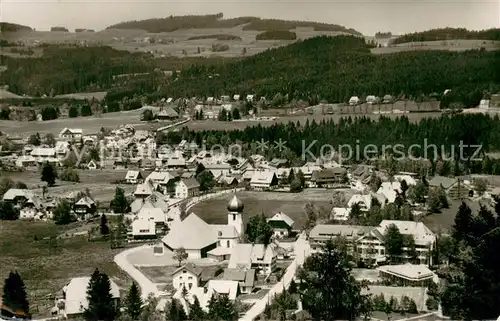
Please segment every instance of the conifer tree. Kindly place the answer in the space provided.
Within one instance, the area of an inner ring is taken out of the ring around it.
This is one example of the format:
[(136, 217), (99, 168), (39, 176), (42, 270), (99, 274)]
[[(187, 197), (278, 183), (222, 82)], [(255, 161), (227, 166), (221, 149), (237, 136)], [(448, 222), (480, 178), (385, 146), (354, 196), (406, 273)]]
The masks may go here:
[(3, 290), (2, 303), (10, 309), (17, 312), (20, 311), (27, 315), (29, 314), (29, 304), (25, 287), (25, 285), (20, 275), (16, 272), (10, 272), (8, 277), (5, 279), (4, 284)]
[(141, 293), (139, 288), (135, 282), (133, 282), (130, 288), (127, 296), (125, 299), (125, 311), (128, 316), (135, 320), (141, 315), (142, 311), (143, 302), (141, 297)]
[(207, 316), (206, 315), (206, 314), (201, 307), (199, 300), (197, 296), (196, 297), (195, 295), (193, 304), (190, 305), (190, 308), (189, 319), (193, 321), (205, 321)]
[(91, 276), (87, 290), (88, 307), (84, 312), (84, 318), (88, 321), (111, 321), (115, 320), (117, 314), (117, 310), (111, 294), (111, 286), (109, 278), (106, 274), (102, 273), (96, 268)]
[(108, 235), (110, 231), (109, 228), (107, 218), (105, 214), (102, 214), (101, 217), (100, 228), (100, 232), (102, 236)]

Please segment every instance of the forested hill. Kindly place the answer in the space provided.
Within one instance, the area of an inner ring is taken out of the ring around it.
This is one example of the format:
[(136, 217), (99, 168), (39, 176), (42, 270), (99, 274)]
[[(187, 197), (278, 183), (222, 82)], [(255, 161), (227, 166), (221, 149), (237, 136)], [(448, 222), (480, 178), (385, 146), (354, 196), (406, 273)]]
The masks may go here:
[(262, 19), (255, 17), (242, 17), (227, 19), (223, 19), (223, 13), (207, 15), (172, 16), (164, 18), (150, 19), (124, 22), (109, 26), (107, 29), (141, 29), (152, 33), (167, 32), (171, 32), (176, 30), (189, 29), (224, 28), (231, 28), (244, 25), (243, 29), (260, 31), (271, 30), (289, 30), (298, 27), (312, 27), (317, 31), (327, 31), (342, 32), (357, 35), (362, 35), (357, 31), (340, 25), (305, 21), (294, 21), (274, 19)]
[(466, 39), (489, 40), (496, 40), (500, 41), (500, 29), (492, 29), (482, 30), (478, 31), (468, 30), (464, 28), (442, 28), (438, 29), (433, 29), (426, 31), (407, 34), (398, 37), (390, 41), (393, 44), (398, 44), (412, 42), (434, 41), (445, 40)]
[(496, 70), (500, 63), (500, 53), (481, 51), (451, 52), (443, 51), (421, 51), (405, 52), (382, 55), (373, 55), (362, 38), (351, 36), (327, 37), (323, 36), (301, 41), (291, 45), (271, 50), (236, 62), (214, 67), (195, 66), (184, 70), (178, 78), (168, 86), (167, 91), (178, 96), (216, 96), (235, 93), (254, 93), (271, 99), (276, 93), (288, 94), (290, 99), (307, 99), (311, 102), (325, 99), (331, 102), (347, 101), (350, 96), (375, 95), (382, 96), (386, 94), (411, 96), (416, 98), (434, 93), (441, 93), (447, 89), (451, 89), (455, 99), (467, 105), (477, 104), (483, 95), (483, 91), (500, 91), (500, 73)]
[(26, 31), (30, 31), (33, 29), (27, 26), (11, 23), (4, 22), (0, 22), (0, 32), (9, 32)]

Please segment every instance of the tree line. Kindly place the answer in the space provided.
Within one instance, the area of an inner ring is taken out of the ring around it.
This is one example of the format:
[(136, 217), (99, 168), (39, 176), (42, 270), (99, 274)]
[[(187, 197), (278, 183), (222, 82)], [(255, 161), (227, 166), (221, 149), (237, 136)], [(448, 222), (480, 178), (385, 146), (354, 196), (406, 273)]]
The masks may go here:
[(398, 44), (412, 42), (434, 41), (443, 40), (471, 39), (478, 40), (491, 40), (500, 41), (500, 29), (496, 28), (474, 31), (476, 30), (468, 30), (464, 28), (438, 28), (425, 31), (406, 34), (391, 40), (391, 44)]
[[(381, 116), (377, 121), (366, 117), (343, 117), (336, 121), (332, 119), (324, 119), (320, 122), (314, 121), (281, 123), (270, 126), (254, 125), (243, 129), (227, 131), (211, 130), (198, 131), (190, 130), (186, 127), (176, 132), (172, 131), (158, 137), (158, 144), (178, 144), (181, 140), (194, 141), (209, 148), (217, 144), (227, 147), (239, 143), (244, 157), (259, 153), (270, 159), (276, 157), (288, 159), (293, 163), (300, 164), (315, 157), (319, 157), (323, 146), (332, 146), (334, 152), (341, 153), (339, 146), (346, 145), (352, 147), (353, 157), (343, 163), (357, 163), (370, 160), (378, 165), (387, 167), (394, 172), (396, 166), (407, 167), (407, 171), (420, 172), (429, 170), (429, 175), (435, 173), (446, 176), (463, 173), (468, 170), (479, 173), (498, 173), (500, 168), (496, 159), (483, 157), (485, 152), (500, 151), (500, 141), (495, 138), (500, 137), (500, 118), (496, 116), (463, 114), (444, 116), (437, 118), (425, 118), (418, 122), (410, 122), (406, 116), (391, 118)], [(392, 160), (392, 156), (399, 158), (410, 155), (419, 159), (397, 162)], [(256, 138), (272, 143), (263, 151), (256, 142)], [(370, 144), (377, 146), (377, 151), (364, 155), (363, 151)], [(462, 147), (463, 154), (460, 158), (460, 143), (467, 146), (482, 145), (481, 151), (474, 147)], [(277, 148), (273, 142), (286, 141), (286, 148)], [(401, 155), (396, 155), (394, 146), (402, 143)], [(383, 155), (382, 146), (386, 146), (386, 159), (373, 159)], [(483, 159), (483, 161), (469, 160), (472, 156)], [(360, 155), (354, 155), (356, 147), (359, 146)], [(412, 144), (419, 144), (418, 148), (408, 149)], [(324, 157), (328, 150), (323, 149)], [(477, 155), (473, 155), (477, 151), (481, 152)]]

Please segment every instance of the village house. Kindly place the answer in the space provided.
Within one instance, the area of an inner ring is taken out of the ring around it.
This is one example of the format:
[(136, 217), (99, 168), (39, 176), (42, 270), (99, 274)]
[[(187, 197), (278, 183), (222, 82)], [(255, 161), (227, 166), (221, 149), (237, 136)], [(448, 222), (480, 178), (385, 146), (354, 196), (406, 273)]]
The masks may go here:
[(195, 178), (190, 178), (186, 179), (182, 179), (178, 182), (177, 183), (175, 189), (175, 197), (179, 199), (184, 199), (190, 197), (197, 196), (199, 193), (200, 184), (198, 182)]
[(56, 157), (56, 152), (54, 148), (42, 147), (35, 147), (31, 152), (31, 156), (40, 164), (47, 162), (52, 163), (58, 163), (58, 161)]
[(267, 219), (268, 224), (270, 225), (273, 230), (274, 236), (278, 238), (285, 238), (289, 236), (292, 230), (294, 223), (294, 221), (287, 215), (281, 212), (277, 212), (273, 217)]
[(263, 244), (248, 244), (240, 243), (235, 245), (232, 250), (228, 266), (227, 268), (244, 270), (255, 269), (258, 274), (266, 275), (270, 275), (275, 268), (277, 259), (276, 254), (270, 245), (266, 246)]
[(96, 203), (89, 196), (85, 196), (80, 199), (73, 205), (73, 209), (75, 213), (76, 214), (81, 218), (86, 218), (89, 216), (91, 216), (96, 213), (97, 209)]
[(378, 267), (377, 269), (379, 272), (379, 276), (382, 280), (387, 281), (398, 284), (400, 286), (424, 287), (426, 288), (433, 283), (436, 278), (437, 280), (437, 275), (430, 270), (426, 265), (421, 264), (415, 265), (416, 264), (405, 263), (407, 264), (393, 265), (387, 265)]
[(453, 199), (459, 199), (474, 195), (474, 191), (472, 187), (468, 186), (464, 181), (458, 178), (451, 178), (440, 176), (434, 176), (429, 182), (429, 187), (439, 188), (443, 188), (449, 197)]
[(256, 278), (256, 272), (254, 269), (242, 270), (225, 268), (222, 280), (236, 281), (238, 282), (240, 291), (243, 294), (247, 294), (251, 293), (254, 287), (255, 282)]
[(137, 199), (144, 199), (152, 195), (155, 190), (151, 182), (152, 181), (146, 181), (146, 182), (139, 184), (136, 187), (136, 191), (135, 189), (134, 195), (136, 198)]
[[(56, 309), (66, 318), (74, 318), (81, 317), (84, 312), (88, 307), (87, 290), (91, 277), (78, 277), (73, 279), (62, 288), (62, 299), (56, 300)], [(120, 296), (120, 290), (118, 286), (114, 281), (110, 279), (110, 286), (111, 290), (110, 293), (117, 309), (118, 307)]]
[(348, 182), (347, 173), (347, 169), (340, 167), (333, 168), (323, 169), (318, 171), (314, 171), (311, 178), (309, 183), (309, 187), (332, 188), (339, 186), (341, 184), (347, 184)]
[(268, 191), (273, 189), (277, 187), (278, 185), (278, 179), (275, 171), (255, 171), (250, 181), (250, 185), (253, 190), (258, 191)]
[(338, 221), (345, 221), (349, 220), (351, 208), (333, 207), (331, 211), (331, 216), (333, 220)]
[(21, 169), (28, 170), (36, 170), (38, 165), (37, 161), (33, 156), (27, 155), (20, 155), (15, 161), (15, 163), (16, 167)]
[(141, 173), (140, 171), (130, 170), (126, 173), (125, 179), (126, 183), (131, 184), (139, 184), (143, 182), (143, 178)]
[(166, 107), (162, 107), (159, 113), (156, 115), (157, 119), (162, 120), (173, 120), (179, 118), (179, 116), (178, 112), (173, 109), (172, 107), (168, 106)]
[(135, 240), (156, 239), (157, 235), (157, 231), (155, 222), (151, 219), (140, 217), (132, 221), (131, 226), (128, 232), (129, 238)]
[(176, 292), (182, 291), (184, 287), (187, 291), (191, 291), (195, 288), (199, 287), (203, 270), (199, 267), (191, 263), (187, 263), (172, 272), (172, 285)]
[(59, 138), (69, 140), (80, 140), (82, 137), (83, 131), (82, 129), (74, 128), (64, 128), (59, 134)]
[(401, 183), (397, 181), (393, 182), (383, 182), (377, 191), (377, 194), (381, 194), (382, 195), (386, 198), (388, 203), (394, 203), (398, 195), (402, 193), (401, 187)]

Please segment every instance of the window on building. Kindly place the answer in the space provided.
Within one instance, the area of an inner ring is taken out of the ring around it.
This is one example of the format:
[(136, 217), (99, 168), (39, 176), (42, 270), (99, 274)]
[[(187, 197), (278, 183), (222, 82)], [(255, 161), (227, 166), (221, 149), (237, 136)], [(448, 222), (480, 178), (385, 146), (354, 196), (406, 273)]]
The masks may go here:
[(233, 221), (237, 220), (236, 219), (236, 214), (233, 214)]
[(227, 240), (227, 245), (228, 249), (230, 246), (230, 242), (231, 241)]

